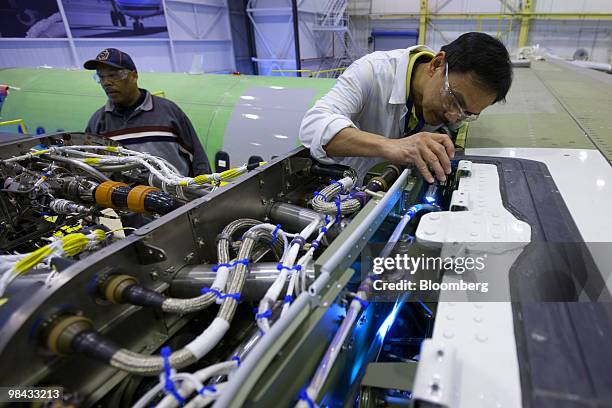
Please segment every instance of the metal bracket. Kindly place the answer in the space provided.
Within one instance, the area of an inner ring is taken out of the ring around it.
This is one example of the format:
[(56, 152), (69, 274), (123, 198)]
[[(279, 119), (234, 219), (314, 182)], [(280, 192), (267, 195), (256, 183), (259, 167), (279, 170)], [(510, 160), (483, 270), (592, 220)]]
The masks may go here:
[(456, 367), (455, 351), (453, 347), (427, 338), (422, 344), (420, 356), (420, 362), (418, 366), (413, 389), (413, 401), (436, 403), (442, 407), (451, 407), (454, 401), (459, 401), (459, 392), (453, 380)]
[(146, 243), (142, 241), (137, 241), (135, 244), (138, 257), (139, 261), (141, 265), (148, 265), (160, 262), (167, 260), (166, 252), (162, 249)]
[(458, 168), (457, 172), (459, 177), (468, 177), (471, 175), (472, 169), (472, 161), (462, 160), (460, 162), (459, 160)]
[(455, 190), (452, 194), (450, 206), (450, 211), (454, 212), (457, 211), (469, 211), (469, 194), (467, 191), (459, 190)]
[(368, 364), (365, 374), (361, 382), (361, 387), (372, 387), (408, 391), (413, 390), (413, 384), (417, 369), (417, 362), (386, 362), (382, 363), (372, 363)]

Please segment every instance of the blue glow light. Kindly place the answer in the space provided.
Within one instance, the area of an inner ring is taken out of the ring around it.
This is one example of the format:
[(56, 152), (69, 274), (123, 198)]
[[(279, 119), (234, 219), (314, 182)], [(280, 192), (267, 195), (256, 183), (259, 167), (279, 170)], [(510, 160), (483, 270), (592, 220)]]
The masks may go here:
[(384, 339), (386, 335), (396, 319), (396, 318), (401, 306), (401, 303), (396, 301), (395, 305), (391, 311), (385, 319), (377, 331), (377, 335), (382, 339)]
[(419, 300), (418, 302), (423, 308), (430, 317), (433, 316), (433, 313), (423, 302)]
[(425, 196), (425, 198), (424, 198), (427, 203), (432, 204), (436, 202), (436, 198), (432, 196)]

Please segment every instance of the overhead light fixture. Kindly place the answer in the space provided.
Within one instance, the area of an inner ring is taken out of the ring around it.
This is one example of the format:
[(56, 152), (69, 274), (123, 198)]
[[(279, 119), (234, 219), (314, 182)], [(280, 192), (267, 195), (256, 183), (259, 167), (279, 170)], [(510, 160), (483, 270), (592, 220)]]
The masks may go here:
[(255, 120), (259, 119), (259, 115), (251, 114), (242, 114), (242, 116), (248, 119), (252, 119)]

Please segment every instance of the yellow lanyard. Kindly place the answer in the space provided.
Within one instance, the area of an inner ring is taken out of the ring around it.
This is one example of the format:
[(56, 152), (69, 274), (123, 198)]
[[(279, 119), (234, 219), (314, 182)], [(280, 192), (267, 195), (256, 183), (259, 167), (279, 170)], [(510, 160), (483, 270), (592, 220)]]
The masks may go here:
[[(410, 97), (410, 88), (412, 73), (414, 66), (416, 62), (420, 57), (425, 56), (433, 58), (434, 54), (428, 51), (420, 51), (413, 55), (409, 55), (409, 60), (408, 67), (406, 73), (406, 101), (408, 101)], [(405, 113), (410, 116), (408, 122), (408, 127), (412, 129), (417, 125), (418, 121), (415, 108), (414, 103), (412, 103), (410, 108), (410, 112)], [(409, 131), (405, 128), (405, 132)]]

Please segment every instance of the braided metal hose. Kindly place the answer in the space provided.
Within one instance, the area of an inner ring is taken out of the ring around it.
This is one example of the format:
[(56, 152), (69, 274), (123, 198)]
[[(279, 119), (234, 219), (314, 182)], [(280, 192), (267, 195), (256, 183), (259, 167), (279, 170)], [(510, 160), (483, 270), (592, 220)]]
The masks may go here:
[[(200, 296), (188, 299), (168, 298), (162, 303), (162, 308), (163, 312), (185, 314), (202, 310), (216, 302), (216, 294), (211, 291)], [(228, 224), (220, 235), (219, 241), (217, 245), (218, 257), (218, 264), (229, 263), (229, 242), (233, 234), (240, 229), (253, 226), (261, 223), (260, 221), (249, 219), (239, 219)], [(227, 292), (231, 294), (236, 292)], [(218, 290), (219, 288), (213, 288)]]
[[(164, 360), (159, 356), (153, 356), (136, 353), (125, 349), (120, 349), (113, 356), (111, 360), (111, 366), (138, 375), (157, 375), (164, 369)], [(257, 230), (246, 233), (238, 255), (239, 260), (250, 258), (253, 249), (259, 240), (272, 242), (272, 234), (264, 230)], [(186, 347), (172, 353), (169, 358), (169, 363), (171, 367), (178, 369), (185, 367), (196, 362), (198, 358)], [(241, 293), (247, 274), (247, 265), (239, 263), (231, 277), (226, 292), (232, 294)], [(230, 323), (235, 313), (238, 301), (232, 297), (225, 297), (216, 317)], [(229, 242), (232, 234), (222, 236), (220, 240), (228, 241), (219, 244), (220, 263), (229, 261)], [(233, 222), (224, 228), (224, 232), (233, 233), (240, 228), (261, 222), (254, 220), (244, 219)], [(200, 297), (211, 295), (214, 300), (214, 295), (208, 293)]]
[[(130, 373), (143, 376), (148, 375), (157, 375), (164, 370), (164, 363), (162, 357), (158, 356), (152, 356), (136, 353), (126, 349), (119, 349), (113, 356), (110, 362), (111, 366)], [(180, 349), (170, 355), (169, 360), (170, 366), (176, 369), (180, 369), (190, 365), (197, 361), (194, 355), (188, 349)]]
[[(313, 209), (320, 213), (331, 215), (336, 215), (338, 211), (338, 207), (335, 201), (334, 201), (342, 191), (343, 187), (339, 181), (323, 188), (312, 200)], [(356, 212), (360, 209), (360, 202), (356, 199), (350, 198), (340, 202), (340, 213), (344, 215)]]
[[(265, 240), (270, 242), (272, 239), (272, 235), (270, 232), (263, 230), (256, 230), (258, 231), (246, 233), (237, 258), (240, 260), (249, 258), (254, 247), (259, 240)], [(241, 293), (248, 273), (247, 265), (242, 264), (238, 264), (228, 285), (227, 293)], [(218, 314), (219, 317), (228, 321), (232, 319), (236, 309), (237, 303), (235, 299), (229, 297), (224, 299)]]

